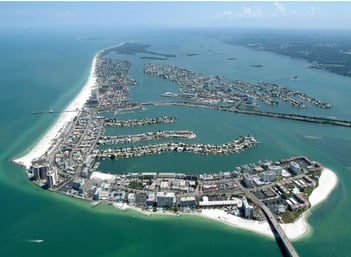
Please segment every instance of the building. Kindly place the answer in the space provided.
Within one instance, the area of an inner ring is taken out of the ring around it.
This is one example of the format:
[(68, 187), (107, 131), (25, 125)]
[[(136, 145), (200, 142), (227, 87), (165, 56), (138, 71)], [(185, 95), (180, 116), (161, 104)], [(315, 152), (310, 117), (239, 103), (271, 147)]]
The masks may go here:
[(195, 196), (189, 196), (187, 197), (181, 197), (179, 202), (179, 206), (182, 208), (195, 208), (196, 206), (196, 200)]
[(269, 169), (270, 170), (276, 173), (277, 176), (281, 176), (282, 174), (282, 170), (283, 170), (281, 166), (273, 165), (275, 166), (270, 166)]
[(160, 186), (160, 190), (163, 191), (169, 191), (170, 189), (169, 182), (167, 181), (161, 181)]
[(209, 201), (208, 197), (206, 196), (202, 196), (202, 201), (199, 202), (199, 206), (202, 207), (207, 207), (224, 206), (238, 206), (238, 207), (242, 205), (242, 201), (241, 200), (237, 198), (233, 198), (230, 200), (219, 200)]
[(55, 170), (51, 170), (50, 172), (49, 170), (46, 176), (47, 176), (47, 183), (46, 183), (48, 188), (51, 188), (57, 185), (58, 183), (58, 178), (57, 171)]
[(151, 192), (147, 194), (147, 197), (145, 202), (146, 206), (151, 207), (152, 205), (153, 207), (156, 202), (156, 194), (152, 192)]
[(163, 172), (159, 173), (158, 173), (157, 177), (160, 179), (175, 179), (176, 177), (176, 173), (172, 173)]
[(125, 197), (125, 194), (127, 194), (123, 191), (115, 191), (111, 193), (112, 197), (113, 197), (114, 201), (119, 202), (124, 201)]
[(254, 177), (251, 175), (247, 173), (244, 173), (243, 176), (243, 181), (245, 186), (248, 187), (252, 187), (254, 184)]
[(276, 172), (270, 170), (268, 171), (263, 172), (261, 178), (263, 182), (271, 182), (275, 180), (276, 176)]
[(93, 200), (95, 201), (99, 201), (100, 199), (101, 191), (102, 191), (101, 187), (98, 187), (95, 191), (94, 195), (93, 196)]
[(248, 95), (247, 94), (246, 103), (250, 105), (255, 105), (256, 103), (256, 98), (254, 96)]
[(291, 163), (290, 161), (289, 170), (289, 171), (293, 173), (295, 175), (297, 175), (301, 173), (301, 168), (299, 164), (297, 162), (293, 161)]
[(173, 206), (175, 202), (175, 196), (174, 192), (157, 192), (156, 201), (157, 199), (157, 206), (161, 208), (169, 208), (173, 207)]
[(32, 166), (32, 170), (35, 180), (39, 180), (46, 179), (47, 174), (50, 169), (49, 165), (45, 162), (47, 161), (43, 159), (44, 160), (41, 160), (33, 161)]
[(78, 191), (81, 187), (82, 186), (84, 185), (84, 180), (80, 179), (75, 179), (74, 181), (73, 179), (72, 185), (72, 189), (73, 189)]
[(129, 205), (135, 205), (135, 199), (136, 201), (135, 193), (129, 193), (127, 199)]
[(84, 167), (82, 170), (81, 175), (81, 177), (86, 178), (87, 178), (89, 174), (89, 170), (88, 167)]
[(254, 209), (253, 206), (249, 205), (247, 200), (244, 196), (242, 199), (242, 210), (245, 218), (249, 219), (252, 218)]

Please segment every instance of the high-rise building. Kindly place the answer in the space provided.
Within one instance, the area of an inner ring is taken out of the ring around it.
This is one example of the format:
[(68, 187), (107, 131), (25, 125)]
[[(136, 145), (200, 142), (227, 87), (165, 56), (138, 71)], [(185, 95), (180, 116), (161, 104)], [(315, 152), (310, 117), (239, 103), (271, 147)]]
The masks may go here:
[(252, 218), (254, 210), (253, 206), (249, 205), (247, 200), (244, 196), (242, 199), (242, 207), (244, 215), (244, 217), (249, 219)]
[(157, 206), (163, 208), (169, 208), (173, 207), (173, 206), (175, 202), (175, 196), (174, 192), (167, 192), (169, 193), (163, 192), (157, 192)]
[(56, 170), (51, 170), (47, 172), (47, 184), (48, 188), (51, 188), (57, 185), (58, 181), (58, 178)]
[(49, 165), (46, 162), (46, 160), (37, 160), (32, 162), (32, 170), (35, 180), (41, 180), (46, 179), (47, 174), (50, 169)]

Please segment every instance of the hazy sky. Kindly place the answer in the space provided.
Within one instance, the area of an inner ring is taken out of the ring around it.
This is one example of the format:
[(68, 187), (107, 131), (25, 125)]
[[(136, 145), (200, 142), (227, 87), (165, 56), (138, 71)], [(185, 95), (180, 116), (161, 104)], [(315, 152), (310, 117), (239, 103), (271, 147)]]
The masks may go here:
[(130, 26), (185, 27), (276, 27), (283, 28), (287, 27), (302, 28), (336, 28), (351, 29), (351, 2), (288, 2), (282, 1), (280, 2), (103, 2), (18, 2), (0, 2), (0, 28), (8, 26), (23, 27), (50, 26), (100, 25)]

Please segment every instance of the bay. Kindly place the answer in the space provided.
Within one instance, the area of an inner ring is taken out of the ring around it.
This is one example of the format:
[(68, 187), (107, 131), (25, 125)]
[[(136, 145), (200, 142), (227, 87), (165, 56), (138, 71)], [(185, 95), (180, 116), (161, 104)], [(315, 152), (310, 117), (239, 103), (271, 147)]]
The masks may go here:
[[(328, 116), (349, 119), (351, 110), (350, 99), (350, 79), (321, 71), (311, 70), (306, 63), (269, 53), (257, 52), (241, 47), (227, 45), (214, 38), (209, 38), (204, 34), (179, 31), (144, 33), (129, 33), (112, 29), (90, 32), (86, 30), (1, 32), (5, 43), (0, 49), (2, 60), (0, 64), (0, 86), (3, 92), (0, 97), (0, 192), (2, 196), (2, 211), (0, 215), (0, 256), (55, 256), (70, 255), (87, 256), (193, 256), (255, 256), (258, 252), (262, 256), (281, 256), (274, 240), (201, 218), (184, 216), (180, 217), (158, 216), (146, 217), (134, 212), (121, 212), (110, 206), (102, 206), (92, 209), (89, 203), (45, 191), (35, 186), (27, 180), (23, 169), (8, 162), (7, 158), (21, 155), (37, 142), (57, 117), (53, 115), (32, 116), (32, 111), (37, 110), (63, 109), (83, 85), (88, 75), (92, 58), (97, 51), (129, 39), (149, 44), (151, 51), (176, 54), (176, 58), (170, 58), (167, 62), (207, 74), (218, 74), (234, 79), (240, 79), (253, 82), (268, 81), (282, 84), (330, 102), (334, 107), (328, 111), (311, 107), (304, 110), (305, 114)], [(198, 134), (194, 142), (219, 144), (225, 143), (241, 135), (254, 135), (261, 143), (258, 147), (237, 155), (225, 156), (206, 156), (175, 153), (171, 154), (104, 162), (100, 166), (104, 171), (117, 173), (149, 171), (216, 172), (234, 169), (238, 165), (263, 159), (279, 159), (294, 155), (305, 155), (334, 170), (339, 178), (339, 185), (327, 201), (312, 210), (309, 221), (313, 228), (312, 236), (293, 242), (301, 256), (349, 256), (351, 239), (347, 235), (351, 228), (347, 214), (350, 210), (350, 158), (349, 143), (351, 130), (347, 128), (321, 125), (197, 109), (189, 109), (181, 107), (150, 107), (144, 112), (123, 115), (119, 118), (152, 117), (160, 115), (174, 115), (178, 117), (177, 123), (157, 126), (156, 129), (189, 129)], [(141, 55), (121, 56), (132, 61), (131, 76), (140, 83), (130, 91), (132, 100), (142, 102), (164, 100), (159, 94), (168, 91), (177, 92), (178, 86), (167, 81), (145, 76), (142, 72), (143, 64), (153, 60), (139, 59)], [(135, 132), (154, 129), (150, 128), (116, 129), (116, 133)], [(249, 64), (263, 64), (263, 69), (253, 69)], [(296, 74), (302, 79), (295, 81), (289, 79)], [(88, 36), (94, 36), (99, 40), (83, 40)], [(284, 112), (297, 111), (286, 106)], [(188, 56), (187, 53), (199, 53), (195, 56)], [(31, 240), (45, 240), (39, 244)], [(236, 60), (227, 60), (233, 56)], [(267, 111), (273, 107), (266, 106)]]

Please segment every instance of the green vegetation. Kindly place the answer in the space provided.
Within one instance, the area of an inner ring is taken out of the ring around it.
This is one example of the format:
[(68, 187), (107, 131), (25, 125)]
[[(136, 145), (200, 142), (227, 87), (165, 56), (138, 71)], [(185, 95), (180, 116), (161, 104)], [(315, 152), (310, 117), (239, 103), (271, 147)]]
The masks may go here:
[(295, 221), (303, 212), (304, 211), (286, 211), (285, 213), (281, 215), (281, 217), (284, 223), (291, 223)]
[(283, 180), (283, 176), (277, 176), (274, 181), (274, 182), (278, 182)]
[(287, 189), (292, 190), (294, 187), (294, 185), (292, 184), (288, 184), (286, 187)]
[(302, 59), (309, 62), (311, 68), (324, 70), (341, 75), (351, 77), (351, 56), (350, 52), (351, 36), (347, 33), (325, 33), (322, 35), (316, 31), (288, 33), (285, 33), (281, 31), (268, 31), (262, 30), (261, 32), (253, 31), (247, 31), (244, 33), (235, 33), (235, 35), (228, 35), (224, 41), (226, 43), (245, 46), (257, 50), (268, 51), (287, 56), (298, 59)]
[(304, 193), (308, 196), (310, 196), (314, 188), (310, 187), (306, 188), (304, 188)]
[(141, 190), (143, 189), (142, 183), (138, 181), (134, 181), (130, 182), (130, 183), (128, 187), (132, 189)]
[(165, 58), (169, 58), (176, 57), (176, 55), (174, 54), (168, 54), (155, 52), (146, 50), (148, 47), (149, 49), (149, 45), (146, 44), (136, 43), (127, 42), (123, 44), (122, 45), (105, 50), (103, 55), (106, 55), (112, 52), (116, 52), (119, 54), (134, 55), (137, 53), (141, 53), (159, 56), (161, 56)]

